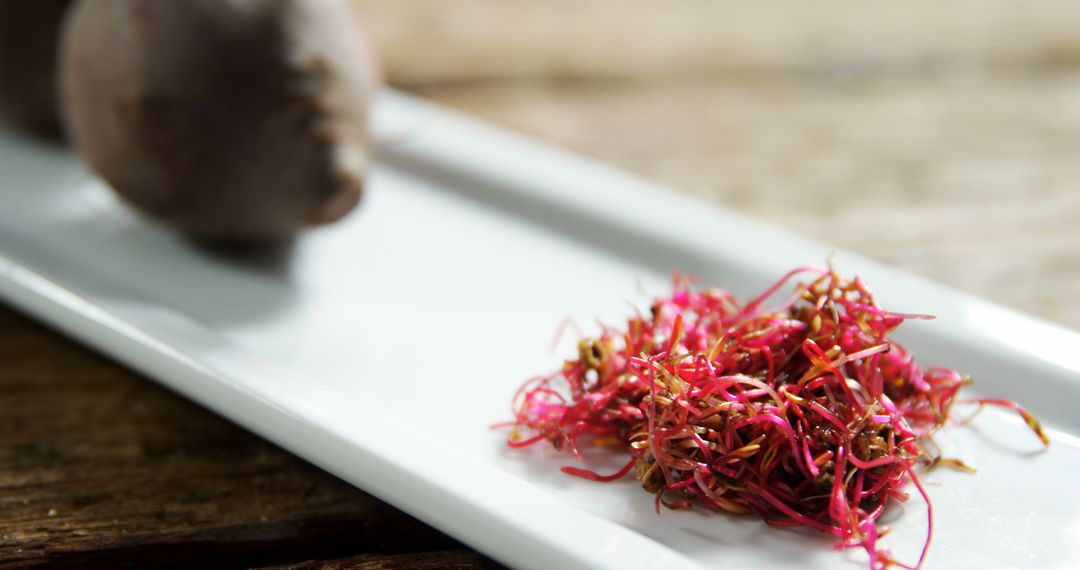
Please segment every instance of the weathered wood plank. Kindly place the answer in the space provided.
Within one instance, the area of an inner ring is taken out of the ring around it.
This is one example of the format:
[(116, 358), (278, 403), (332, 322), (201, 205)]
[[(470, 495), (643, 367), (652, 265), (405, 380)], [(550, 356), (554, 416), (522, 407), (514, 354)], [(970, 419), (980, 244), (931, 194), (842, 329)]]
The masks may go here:
[(229, 567), (271, 564), (372, 553), (392, 554), (459, 547), (456, 542), (392, 507), (340, 481), (280, 449), (0, 305), (0, 567), (22, 567), (45, 563), (55, 566), (168, 566)]
[(422, 93), (446, 104), (532, 134), (841, 247), (848, 248), (1029, 313), (1080, 330), (1080, 160), (1080, 73), (1058, 72), (1028, 76), (933, 78), (836, 79), (823, 77), (613, 86), (525, 84), (426, 88)]
[(655, 83), (712, 78), (819, 73), (874, 75), (946, 74), (1004, 68), (1021, 69), (1073, 66), (1080, 61), (1080, 11), (1069, 1), (990, 0), (946, 4), (933, 0), (915, 0), (884, 4), (847, 0), (746, 2), (738, 0), (558, 0), (531, 1), (471, 0), (448, 3), (443, 0), (357, 0), (391, 81), (406, 86), (533, 80), (628, 81)]
[(1071, 3), (1006, 0), (950, 5), (921, 0), (884, 6), (851, 0), (766, 2), (671, 0), (556, 0), (545, 2), (474, 0), (447, 5), (439, 0), (355, 0), (367, 21), (391, 82), (481, 117), (504, 124), (802, 232), (1079, 330), (1080, 324), (1080, 162), (1080, 13)]

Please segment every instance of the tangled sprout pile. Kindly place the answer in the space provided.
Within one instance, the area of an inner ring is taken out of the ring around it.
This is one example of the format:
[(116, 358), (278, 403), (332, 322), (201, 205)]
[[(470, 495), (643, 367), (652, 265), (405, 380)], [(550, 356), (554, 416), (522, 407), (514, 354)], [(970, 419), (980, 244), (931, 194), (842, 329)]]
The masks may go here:
[[(921, 369), (906, 350), (888, 335), (907, 319), (929, 317), (884, 311), (859, 279), (846, 279), (830, 269), (798, 268), (744, 306), (728, 292), (716, 289), (695, 291), (688, 280), (676, 278), (672, 295), (653, 302), (649, 315), (630, 318), (623, 332), (608, 328), (597, 338), (580, 340), (577, 358), (567, 361), (559, 373), (529, 380), (515, 396), (510, 447), (523, 447), (545, 440), (580, 457), (579, 444), (623, 444), (630, 453), (627, 464), (609, 476), (576, 467), (563, 467), (565, 473), (607, 482), (633, 473), (646, 491), (655, 494), (656, 508), (684, 509), (696, 502), (716, 511), (759, 514), (767, 523), (782, 526), (804, 525), (837, 536), (839, 547), (860, 546), (868, 552), (872, 569), (898, 563), (875, 545), (880, 532), (877, 521), (890, 498), (905, 501), (908, 480), (926, 497), (914, 467), (946, 463), (965, 469), (959, 461), (941, 459), (927, 438), (945, 424), (960, 389), (971, 380), (945, 367)], [(811, 282), (797, 284), (792, 295), (777, 308), (763, 308), (768, 298), (799, 274), (811, 274)], [(1049, 443), (1037, 421), (1013, 401), (969, 400), (1016, 409), (1043, 442)], [(922, 565), (930, 539), (930, 530), (917, 566)]]

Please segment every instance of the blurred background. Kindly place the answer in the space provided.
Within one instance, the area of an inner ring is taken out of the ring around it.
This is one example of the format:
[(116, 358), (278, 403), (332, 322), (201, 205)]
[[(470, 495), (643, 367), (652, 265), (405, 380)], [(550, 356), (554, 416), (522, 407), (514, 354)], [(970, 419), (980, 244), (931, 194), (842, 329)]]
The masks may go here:
[(661, 0), (357, 0), (391, 85), (611, 163), (734, 209), (1080, 330), (1080, 90), (1080, 13), (1071, 2), (989, 1), (874, 3), (856, 1), (747, 3), (731, 1)]

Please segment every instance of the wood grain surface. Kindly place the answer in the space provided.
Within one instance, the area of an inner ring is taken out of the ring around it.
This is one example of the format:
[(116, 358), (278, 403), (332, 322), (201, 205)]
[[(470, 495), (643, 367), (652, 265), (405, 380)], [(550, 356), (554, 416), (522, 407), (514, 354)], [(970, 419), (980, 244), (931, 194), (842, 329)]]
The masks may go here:
[(428, 568), (445, 563), (485, 566), (486, 562), (437, 531), (99, 355), (5, 308), (0, 310), (0, 569), (46, 564), (50, 567), (174, 567), (229, 568), (298, 563), (361, 556), (354, 560), (338, 560), (330, 567), (393, 568)]
[[(682, 0), (356, 0), (380, 52), (389, 83), (755, 215), (1069, 327), (1080, 327), (1080, 91), (1080, 12), (1068, 2), (1015, 1), (874, 3), (788, 0), (766, 3)], [(6, 308), (0, 308), (0, 567), (158, 567), (400, 568), (487, 567), (494, 564), (427, 526)]]
[(440, 0), (360, 0), (392, 82), (441, 102), (625, 168), (846, 249), (850, 249), (1074, 329), (1080, 329), (1080, 137), (1080, 11), (1068, 2), (993, 1), (948, 3), (925, 0), (887, 4), (851, 1), (777, 2), (614, 0), (524, 2), (470, 0), (449, 11)]

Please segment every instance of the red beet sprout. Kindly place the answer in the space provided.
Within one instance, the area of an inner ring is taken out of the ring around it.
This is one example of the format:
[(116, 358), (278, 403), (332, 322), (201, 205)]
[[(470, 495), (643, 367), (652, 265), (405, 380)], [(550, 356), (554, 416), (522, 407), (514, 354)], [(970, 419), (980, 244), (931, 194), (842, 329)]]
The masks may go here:
[[(617, 472), (607, 476), (577, 467), (562, 467), (564, 473), (598, 481), (613, 481), (633, 472), (645, 490), (656, 495), (656, 508), (684, 509), (696, 502), (713, 510), (740, 514), (757, 513), (766, 523), (782, 526), (807, 526), (838, 537), (837, 548), (860, 547), (868, 552), (873, 570), (899, 563), (875, 544), (884, 531), (876, 524), (890, 498), (906, 501), (905, 484), (910, 480), (925, 499), (926, 495), (914, 468), (917, 464), (965, 467), (959, 460), (941, 458), (928, 438), (944, 424), (960, 390), (971, 379), (947, 368), (919, 368), (906, 350), (887, 336), (905, 320), (931, 317), (890, 312), (880, 308), (859, 278), (847, 279), (830, 270), (805, 267), (791, 271), (761, 295), (742, 306), (724, 289), (693, 290), (689, 280), (676, 278), (672, 296), (654, 301), (648, 314), (630, 318), (623, 332), (605, 326), (600, 337), (579, 340), (577, 358), (567, 360), (559, 373), (527, 381), (514, 398), (515, 422), (509, 445), (518, 449), (545, 440), (578, 456), (584, 435), (592, 445), (623, 445), (629, 452), (628, 463)], [(813, 276), (777, 308), (763, 308), (770, 297), (800, 273)], [(1049, 443), (1037, 421), (1019, 405), (1007, 400), (983, 399), (970, 402), (1005, 407), (1018, 412), (1045, 444)], [(928, 502), (928, 534), (916, 568), (923, 564), (932, 533), (932, 512)]]

